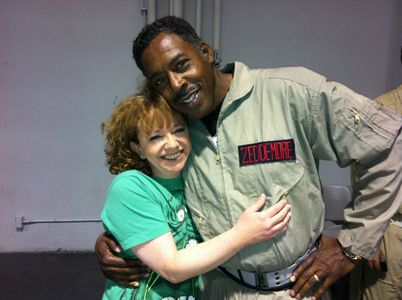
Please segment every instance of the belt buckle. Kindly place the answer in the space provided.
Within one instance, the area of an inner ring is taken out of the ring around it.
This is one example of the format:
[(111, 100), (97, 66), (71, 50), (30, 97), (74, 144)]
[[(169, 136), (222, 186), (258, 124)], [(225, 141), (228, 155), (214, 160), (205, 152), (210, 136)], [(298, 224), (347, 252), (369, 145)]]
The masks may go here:
[(269, 288), (268, 281), (266, 277), (266, 273), (263, 273), (258, 272), (254, 273), (256, 285), (259, 288), (264, 289)]

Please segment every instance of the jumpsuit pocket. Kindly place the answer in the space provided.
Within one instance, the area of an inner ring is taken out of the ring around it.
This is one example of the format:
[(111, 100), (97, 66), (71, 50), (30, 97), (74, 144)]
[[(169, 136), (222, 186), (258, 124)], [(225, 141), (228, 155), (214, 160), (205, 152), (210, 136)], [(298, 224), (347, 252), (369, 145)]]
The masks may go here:
[[(208, 227), (208, 223), (206, 218), (204, 214), (203, 214), (198, 210), (194, 208), (189, 209), (190, 216), (196, 225), (196, 226), (198, 230), (201, 234), (204, 233), (209, 232)], [(203, 239), (205, 239), (205, 236), (203, 236)]]
[(282, 197), (287, 196), (292, 192), (295, 187), (297, 187), (303, 176), (304, 172), (304, 168), (302, 164), (299, 160), (294, 160), (296, 161), (282, 162), (258, 166), (263, 169), (259, 178), (254, 181), (255, 184), (257, 184), (255, 188), (259, 191), (258, 187), (264, 187), (266, 188), (263, 192), (267, 196), (268, 200), (267, 205), (272, 205), (279, 201)]
[[(359, 102), (355, 103), (346, 101), (345, 106), (338, 120), (340, 122), (353, 134), (350, 138), (350, 142), (353, 143), (353, 139), (357, 138), (370, 146), (370, 148), (378, 152), (382, 152), (391, 147), (398, 133), (401, 123), (400, 124), (401, 119), (397, 120), (398, 116), (396, 116), (391, 112), (384, 108), (374, 103), (367, 105), (363, 108), (359, 105)], [(347, 136), (349, 132), (342, 133)]]

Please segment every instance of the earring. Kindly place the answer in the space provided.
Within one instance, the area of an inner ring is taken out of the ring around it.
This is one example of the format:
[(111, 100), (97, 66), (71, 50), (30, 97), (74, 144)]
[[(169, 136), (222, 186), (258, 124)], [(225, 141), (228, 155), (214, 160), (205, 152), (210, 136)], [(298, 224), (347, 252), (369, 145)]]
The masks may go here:
[(142, 154), (140, 154), (140, 158), (144, 160), (145, 158), (146, 157)]

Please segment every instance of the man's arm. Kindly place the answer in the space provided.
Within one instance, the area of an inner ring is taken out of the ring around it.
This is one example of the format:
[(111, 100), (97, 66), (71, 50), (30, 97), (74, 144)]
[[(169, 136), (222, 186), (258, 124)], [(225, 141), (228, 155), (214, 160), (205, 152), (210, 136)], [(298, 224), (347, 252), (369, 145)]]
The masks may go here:
[(324, 237), (319, 248), (304, 262), (295, 271), (292, 278), (296, 282), (291, 291), (291, 296), (301, 298), (314, 285), (320, 287), (313, 295), (318, 298), (331, 284), (351, 271), (356, 263), (344, 254), (348, 252), (369, 259), (374, 257), (380, 244), (381, 239), (390, 219), (400, 206), (402, 199), (402, 192), (400, 188), (402, 181), (402, 171), (400, 162), (402, 158), (402, 142), (401, 131), (402, 119), (398, 115), (378, 107), (370, 100), (337, 83), (327, 83), (310, 106), (317, 110), (311, 112), (312, 118), (310, 132), (310, 141), (314, 155), (317, 159), (336, 160), (340, 166), (347, 166), (356, 160), (359, 165), (359, 181), (354, 187), (354, 202), (345, 209), (345, 223), (339, 235), (338, 240)]
[(139, 259), (128, 259), (117, 256), (117, 252), (121, 254), (122, 250), (113, 236), (109, 235), (104, 232), (98, 236), (95, 246), (95, 251), (102, 271), (105, 277), (113, 280), (121, 285), (126, 286), (138, 287), (140, 280), (149, 276), (148, 269)]

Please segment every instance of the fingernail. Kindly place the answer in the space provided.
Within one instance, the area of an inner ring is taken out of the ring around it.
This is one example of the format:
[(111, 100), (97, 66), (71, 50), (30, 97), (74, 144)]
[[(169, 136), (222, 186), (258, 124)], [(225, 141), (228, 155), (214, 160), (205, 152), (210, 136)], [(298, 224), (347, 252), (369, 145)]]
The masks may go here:
[(290, 290), (289, 294), (290, 294), (291, 297), (295, 297), (295, 291), (294, 290)]
[(293, 275), (292, 274), (289, 278), (289, 279), (291, 282), (295, 282), (296, 281), (296, 277)]
[(117, 253), (121, 253), (122, 251), (120, 247), (117, 247), (113, 250)]
[(300, 300), (301, 298), (300, 294), (297, 294), (296, 297), (296, 299)]

